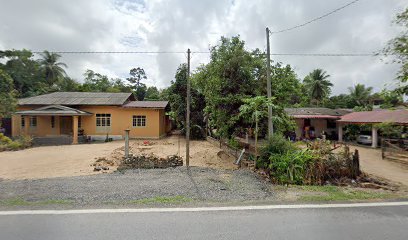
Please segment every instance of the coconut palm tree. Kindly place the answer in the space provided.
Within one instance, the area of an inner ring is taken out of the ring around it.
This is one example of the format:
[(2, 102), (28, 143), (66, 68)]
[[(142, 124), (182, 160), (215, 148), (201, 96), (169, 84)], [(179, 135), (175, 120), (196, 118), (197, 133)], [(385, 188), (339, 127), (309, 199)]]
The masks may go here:
[(368, 104), (370, 99), (370, 97), (372, 94), (372, 87), (365, 87), (365, 85), (363, 84), (358, 84), (353, 87), (349, 87), (349, 94), (352, 100), (355, 104), (357, 106), (364, 106)]
[(316, 69), (309, 73), (305, 78), (303, 82), (309, 95), (310, 95), (312, 101), (315, 101), (318, 105), (322, 100), (330, 95), (331, 91), (331, 89), (330, 88), (334, 85), (328, 79), (330, 76), (324, 70), (320, 69)]
[(51, 86), (67, 75), (65, 71), (64, 68), (68, 68), (66, 64), (62, 62), (58, 62), (59, 58), (60, 59), (61, 55), (47, 51), (44, 51), (41, 55), (42, 59), (39, 60), (41, 67), (44, 72), (46, 80), (46, 81), (50, 87)]

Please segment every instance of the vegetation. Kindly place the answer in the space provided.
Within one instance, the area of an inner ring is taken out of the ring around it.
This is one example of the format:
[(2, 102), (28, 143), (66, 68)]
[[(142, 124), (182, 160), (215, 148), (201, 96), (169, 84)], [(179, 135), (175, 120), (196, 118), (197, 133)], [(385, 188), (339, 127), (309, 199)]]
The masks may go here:
[(306, 76), (303, 82), (306, 90), (308, 94), (310, 97), (312, 103), (316, 103), (316, 105), (318, 105), (325, 99), (330, 95), (333, 84), (328, 80), (330, 76), (324, 70), (320, 69), (314, 69), (310, 74)]
[(15, 110), (16, 104), (16, 92), (13, 87), (13, 79), (5, 72), (1, 69), (0, 70), (0, 119), (3, 117), (9, 117), (14, 110)]
[(403, 12), (399, 13), (396, 17), (395, 23), (401, 26), (403, 30), (401, 32), (398, 36), (393, 39), (389, 41), (388, 46), (382, 51), (386, 54), (395, 56), (394, 61), (395, 62), (401, 65), (401, 67), (397, 75), (397, 79), (399, 80), (401, 84), (397, 90), (398, 92), (408, 94), (408, 85), (406, 84), (408, 81), (408, 30), (407, 32), (408, 26), (408, 7)]
[(10, 198), (12, 199), (8, 199), (0, 200), (0, 206), (30, 206), (47, 205), (51, 205), (70, 204), (74, 202), (72, 200), (52, 199), (43, 200), (35, 201), (28, 201), (21, 198)]
[(157, 196), (158, 197), (140, 199), (131, 201), (130, 203), (137, 204), (179, 204), (189, 202), (193, 200), (193, 199), (185, 197), (186, 196), (171, 196), (167, 197)]
[(12, 150), (18, 150), (30, 147), (32, 143), (32, 141), (31, 137), (25, 136), (21, 136), (18, 138), (14, 140), (13, 140), (8, 137), (3, 135), (3, 133), (0, 133), (0, 153), (1, 151)]

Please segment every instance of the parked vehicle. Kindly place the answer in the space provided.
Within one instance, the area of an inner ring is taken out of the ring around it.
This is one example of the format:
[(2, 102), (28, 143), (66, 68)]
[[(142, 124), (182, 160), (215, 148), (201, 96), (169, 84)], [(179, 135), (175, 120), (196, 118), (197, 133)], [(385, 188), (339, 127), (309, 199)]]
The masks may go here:
[[(362, 131), (357, 137), (357, 143), (361, 144), (365, 144), (370, 145), (372, 144), (372, 133), (368, 131)], [(380, 138), (380, 136), (379, 135), (377, 139), (378, 143), (379, 145), (381, 141)]]

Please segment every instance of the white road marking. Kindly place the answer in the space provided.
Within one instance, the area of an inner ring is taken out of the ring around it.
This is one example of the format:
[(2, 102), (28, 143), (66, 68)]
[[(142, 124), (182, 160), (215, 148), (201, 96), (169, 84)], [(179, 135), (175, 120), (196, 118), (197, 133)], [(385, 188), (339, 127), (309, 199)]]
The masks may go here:
[(125, 209), (89, 209), (67, 210), (29, 210), (7, 211), (0, 211), (0, 216), (11, 215), (56, 215), (79, 214), (86, 214), (109, 213), (149, 213), (176, 212), (199, 212), (222, 211), (232, 211), (255, 210), (289, 209), (308, 209), (331, 208), (345, 208), (368, 207), (400, 206), (408, 206), (408, 201), (403, 202), (386, 202), (364, 203), (355, 203), (333, 204), (312, 204), (290, 205), (270, 205), (248, 206), (215, 207), (180, 208), (151, 208), (131, 209), (133, 208)]

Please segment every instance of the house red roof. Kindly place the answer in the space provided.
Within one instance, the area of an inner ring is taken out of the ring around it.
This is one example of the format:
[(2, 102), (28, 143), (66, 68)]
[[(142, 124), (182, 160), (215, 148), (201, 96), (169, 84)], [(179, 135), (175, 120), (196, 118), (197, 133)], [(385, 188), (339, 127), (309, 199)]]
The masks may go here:
[(341, 119), (337, 122), (348, 123), (363, 124), (382, 123), (387, 122), (399, 124), (404, 125), (408, 125), (408, 109), (402, 109), (400, 110), (381, 110), (373, 111), (353, 112), (345, 115), (341, 117)]
[(295, 115), (291, 117), (294, 117), (292, 118), (299, 119), (340, 119), (340, 116), (326, 115)]

